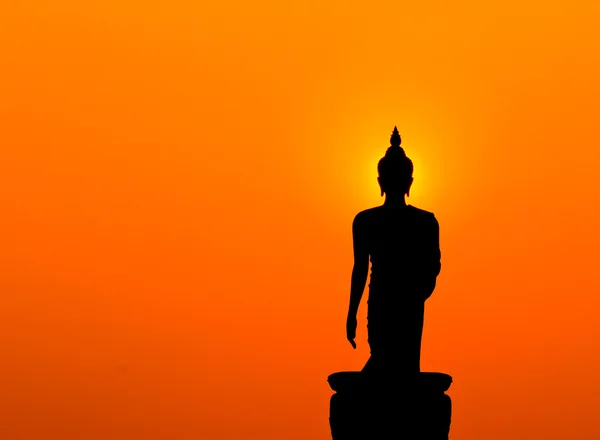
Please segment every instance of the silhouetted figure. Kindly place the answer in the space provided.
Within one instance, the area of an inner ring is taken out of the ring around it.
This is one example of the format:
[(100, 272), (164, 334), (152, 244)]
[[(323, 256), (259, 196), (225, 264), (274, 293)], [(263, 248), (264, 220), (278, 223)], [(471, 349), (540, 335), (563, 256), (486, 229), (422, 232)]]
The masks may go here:
[(353, 222), (354, 267), (352, 272), (350, 301), (346, 325), (347, 337), (354, 348), (357, 324), (356, 316), (362, 298), (371, 264), (368, 305), (368, 341), (372, 355), (361, 372), (344, 372), (332, 374), (328, 380), (335, 393), (331, 398), (330, 424), (333, 440), (372, 440), (392, 438), (434, 440), (447, 440), (450, 426), (451, 400), (445, 393), (453, 379), (444, 373), (420, 373), (420, 355), (424, 316), (424, 303), (433, 293), (441, 266), (441, 254), (439, 244), (439, 225), (433, 213), (406, 204), (405, 197), (409, 195), (413, 179), (413, 164), (402, 149), (399, 131), (395, 127), (386, 154), (378, 163), (378, 181), (385, 200), (384, 205), (359, 212)]
[(371, 278), (369, 286), (368, 313), (368, 340), (371, 351), (371, 358), (365, 367), (365, 372), (379, 372), (386, 369), (407, 372), (420, 372), (420, 350), (423, 325), (424, 302), (433, 292), (440, 269), (439, 226), (434, 214), (405, 203), (405, 195), (409, 195), (413, 179), (413, 164), (402, 149), (400, 136), (395, 126), (386, 154), (379, 162), (378, 167), (381, 195), (386, 197), (384, 205), (360, 212), (355, 218), (353, 224), (354, 263), (351, 282), (351, 293), (347, 321), (347, 337), (354, 348), (357, 322), (356, 317), (368, 275), (370, 257), (371, 263)]

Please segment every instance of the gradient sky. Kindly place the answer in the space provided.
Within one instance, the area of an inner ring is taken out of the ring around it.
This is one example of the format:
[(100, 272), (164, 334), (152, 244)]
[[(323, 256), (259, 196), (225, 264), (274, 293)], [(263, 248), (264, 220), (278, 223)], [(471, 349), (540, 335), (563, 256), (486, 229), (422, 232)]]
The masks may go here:
[(0, 438), (10, 440), (328, 440), (329, 373), (361, 368), (368, 356), (364, 304), (360, 311), (356, 352), (344, 338), (352, 261), (351, 222), (356, 212), (381, 203), (376, 181), (376, 161), (385, 153), (394, 124), (399, 128), (407, 154), (415, 162), (415, 180), (409, 203), (434, 212), (441, 225), (442, 270), (436, 291), (426, 305), (422, 369), (451, 373), (454, 409), (451, 438), (459, 440), (585, 440), (600, 438), (597, 410), (600, 387), (598, 254), (600, 211), (598, 124), (600, 120), (600, 5), (591, 1), (422, 2), (372, 1), (362, 5), (345, 2), (218, 2), (113, 0), (41, 2), (24, 0), (3, 5), (0, 15), (0, 375)]

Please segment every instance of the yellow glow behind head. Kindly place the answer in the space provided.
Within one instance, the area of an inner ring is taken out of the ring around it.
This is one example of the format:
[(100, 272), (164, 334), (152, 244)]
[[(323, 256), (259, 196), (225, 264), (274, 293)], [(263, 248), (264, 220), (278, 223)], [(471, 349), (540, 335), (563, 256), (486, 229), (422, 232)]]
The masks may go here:
[[(433, 177), (428, 171), (426, 160), (427, 155), (420, 151), (427, 147), (425, 143), (416, 141), (409, 135), (404, 137), (401, 130), (399, 130), (402, 140), (402, 147), (413, 163), (414, 167), (413, 177), (414, 181), (410, 191), (410, 197), (407, 198), (407, 203), (414, 204), (426, 201), (429, 189), (434, 186), (432, 181)], [(361, 181), (364, 182), (364, 191), (363, 195), (372, 203), (379, 204), (383, 203), (383, 199), (380, 195), (380, 189), (377, 181), (378, 173), (377, 166), (380, 159), (384, 157), (386, 151), (389, 146), (389, 142), (381, 142), (381, 136), (377, 136), (378, 139), (374, 139), (365, 146), (365, 150), (371, 151), (366, 161), (361, 166)], [(389, 138), (389, 134), (385, 137)]]

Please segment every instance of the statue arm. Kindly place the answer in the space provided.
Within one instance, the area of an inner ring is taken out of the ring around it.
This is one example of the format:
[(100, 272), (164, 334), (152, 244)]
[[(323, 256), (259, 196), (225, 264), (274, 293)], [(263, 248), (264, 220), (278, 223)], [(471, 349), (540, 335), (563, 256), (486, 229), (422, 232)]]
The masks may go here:
[(368, 276), (369, 262), (369, 255), (366, 243), (366, 234), (364, 217), (359, 214), (355, 217), (352, 228), (353, 234), (354, 263), (352, 272), (351, 283), (350, 300), (348, 314), (349, 317), (355, 317), (357, 313), (364, 291)]
[(432, 219), (427, 246), (425, 275), (426, 275), (426, 283), (425, 299), (428, 299), (432, 294), (436, 286), (436, 280), (441, 270), (441, 259), (439, 223), (438, 222), (434, 215), (432, 215)]
[(433, 216), (432, 227), (432, 231), (431, 238), (432, 236), (431, 251), (431, 274), (433, 277), (437, 277), (441, 270), (441, 261), (440, 238), (440, 231), (439, 224), (435, 216)]
[(346, 332), (347, 338), (352, 347), (356, 349), (356, 344), (354, 340), (356, 336), (357, 320), (357, 314), (368, 276), (369, 260), (368, 248), (366, 244), (366, 229), (364, 214), (359, 213), (354, 219), (352, 228), (353, 234), (354, 262), (352, 273), (350, 299), (348, 314), (346, 324)]

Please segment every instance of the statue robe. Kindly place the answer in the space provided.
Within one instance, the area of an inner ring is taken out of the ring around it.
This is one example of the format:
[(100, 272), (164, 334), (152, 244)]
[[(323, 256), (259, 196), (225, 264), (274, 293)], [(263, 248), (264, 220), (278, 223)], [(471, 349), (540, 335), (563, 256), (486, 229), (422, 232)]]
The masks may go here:
[(368, 304), (368, 340), (371, 352), (371, 358), (363, 371), (372, 371), (390, 368), (394, 371), (420, 372), (420, 353), (424, 313), (424, 302), (433, 292), (441, 266), (441, 254), (439, 244), (439, 225), (433, 213), (409, 205), (398, 207), (382, 206), (363, 211), (357, 215), (358, 235), (355, 239), (361, 241), (355, 245), (363, 246), (369, 253), (371, 265)]

